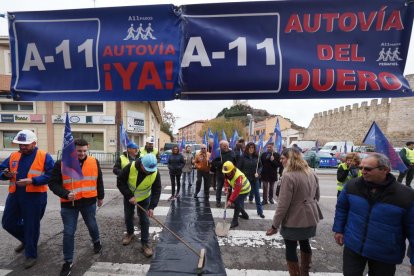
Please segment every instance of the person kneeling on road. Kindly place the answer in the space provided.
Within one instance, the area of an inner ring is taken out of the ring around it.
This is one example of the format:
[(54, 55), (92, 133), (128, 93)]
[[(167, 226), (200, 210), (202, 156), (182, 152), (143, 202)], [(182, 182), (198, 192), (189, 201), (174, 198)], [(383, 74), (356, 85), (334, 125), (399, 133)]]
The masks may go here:
[(244, 219), (249, 219), (249, 216), (244, 209), (244, 202), (246, 197), (249, 193), (251, 189), (250, 183), (245, 175), (238, 169), (234, 165), (231, 161), (226, 161), (223, 165), (222, 171), (224, 175), (225, 193), (227, 196), (229, 184), (233, 190), (231, 195), (226, 204), (226, 208), (229, 208), (232, 203), (234, 203), (234, 213), (230, 228), (234, 228), (238, 226), (238, 221), (239, 213), (241, 213), (240, 217)]
[(148, 211), (145, 212), (137, 206), (137, 213), (139, 217), (141, 232), (141, 237), (142, 249), (144, 256), (148, 258), (153, 255), (153, 251), (149, 243), (149, 227), (150, 223), (148, 217), (153, 217), (153, 210), (158, 204), (161, 193), (161, 182), (160, 175), (157, 168), (157, 160), (154, 154), (147, 154), (140, 160), (135, 161), (129, 164), (123, 169), (121, 174), (117, 178), (117, 186), (124, 197), (131, 205), (125, 207), (126, 210), (128, 208), (129, 212), (125, 211), (125, 220), (130, 222), (126, 224), (133, 227), (133, 217), (135, 205), (138, 205)]

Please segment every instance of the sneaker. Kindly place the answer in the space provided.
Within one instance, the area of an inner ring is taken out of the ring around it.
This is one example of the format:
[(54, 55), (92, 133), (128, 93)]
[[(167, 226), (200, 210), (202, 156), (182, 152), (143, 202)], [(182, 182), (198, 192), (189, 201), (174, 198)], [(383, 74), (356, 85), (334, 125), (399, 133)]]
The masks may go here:
[(265, 215), (264, 214), (260, 214), (258, 215), (262, 218), (265, 218)]
[(193, 198), (194, 196), (194, 198), (198, 198), (197, 194), (194, 194)]
[(221, 202), (217, 202), (216, 205), (217, 208), (223, 207), (222, 206)]
[(274, 204), (275, 203), (273, 199), (271, 199), (269, 200), (270, 204)]
[(66, 261), (63, 265), (60, 273), (60, 276), (67, 276), (71, 274), (72, 262), (70, 262)]
[(93, 248), (95, 254), (97, 254), (101, 252), (102, 250), (102, 246), (100, 242), (101, 241), (98, 241), (94, 243), (93, 246), (94, 250)]
[(21, 253), (24, 249), (25, 247), (23, 243), (22, 243), (13, 250), (17, 253)]
[(246, 213), (247, 214), (242, 214), (238, 216), (243, 219), (248, 220), (249, 218), (248, 214)]
[(267, 205), (269, 203), (266, 201), (262, 201), (261, 204), (263, 205)]
[(143, 244), (142, 247), (142, 251), (145, 257), (149, 258), (153, 255), (153, 251), (151, 247), (147, 244)]
[(131, 241), (135, 238), (135, 234), (134, 233), (130, 234), (127, 233), (127, 235), (126, 233), (122, 240), (122, 244), (125, 246), (131, 243)]
[(36, 258), (28, 257), (27, 257), (25, 262), (24, 264), (24, 268), (27, 269), (35, 265), (37, 260)]

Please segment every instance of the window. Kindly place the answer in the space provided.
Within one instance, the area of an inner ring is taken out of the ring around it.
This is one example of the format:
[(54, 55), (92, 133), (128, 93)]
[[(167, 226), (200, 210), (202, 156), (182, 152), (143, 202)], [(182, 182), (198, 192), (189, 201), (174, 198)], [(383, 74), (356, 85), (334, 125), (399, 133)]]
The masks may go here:
[(11, 73), (11, 55), (10, 50), (5, 50), (4, 53), (4, 61), (5, 65), (4, 63), (5, 73), (7, 75), (11, 75), (12, 71)]
[(89, 150), (93, 150), (102, 151), (104, 150), (104, 137), (103, 133), (96, 133), (78, 132), (72, 132), (74, 140), (75, 139), (81, 138), (86, 140), (89, 144)]
[(17, 144), (13, 144), (12, 142), (15, 136), (17, 135), (18, 131), (3, 131), (3, 148), (18, 148), (18, 146)]
[(0, 105), (1, 111), (33, 111), (33, 104), (32, 102), (24, 103), (15, 103), (9, 102), (11, 103), (1, 103)]
[(103, 112), (103, 105), (102, 103), (96, 104), (75, 104), (70, 103), (68, 106), (69, 111), (74, 112)]

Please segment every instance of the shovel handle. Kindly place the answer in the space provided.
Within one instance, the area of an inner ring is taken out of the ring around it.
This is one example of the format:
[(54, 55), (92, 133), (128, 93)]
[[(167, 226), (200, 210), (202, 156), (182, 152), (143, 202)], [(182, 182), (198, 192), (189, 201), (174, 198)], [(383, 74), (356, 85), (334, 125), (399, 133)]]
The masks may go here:
[(225, 208), (224, 213), (223, 219), (225, 220), (226, 218), (226, 210)]

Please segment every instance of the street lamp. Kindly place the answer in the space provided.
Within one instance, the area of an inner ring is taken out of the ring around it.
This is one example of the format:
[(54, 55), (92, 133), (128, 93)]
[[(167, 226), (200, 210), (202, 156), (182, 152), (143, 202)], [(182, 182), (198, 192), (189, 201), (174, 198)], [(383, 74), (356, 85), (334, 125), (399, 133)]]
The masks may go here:
[(246, 115), (249, 120), (249, 133), (248, 133), (250, 138), (253, 140), (254, 126), (254, 119), (252, 114), (248, 114)]

